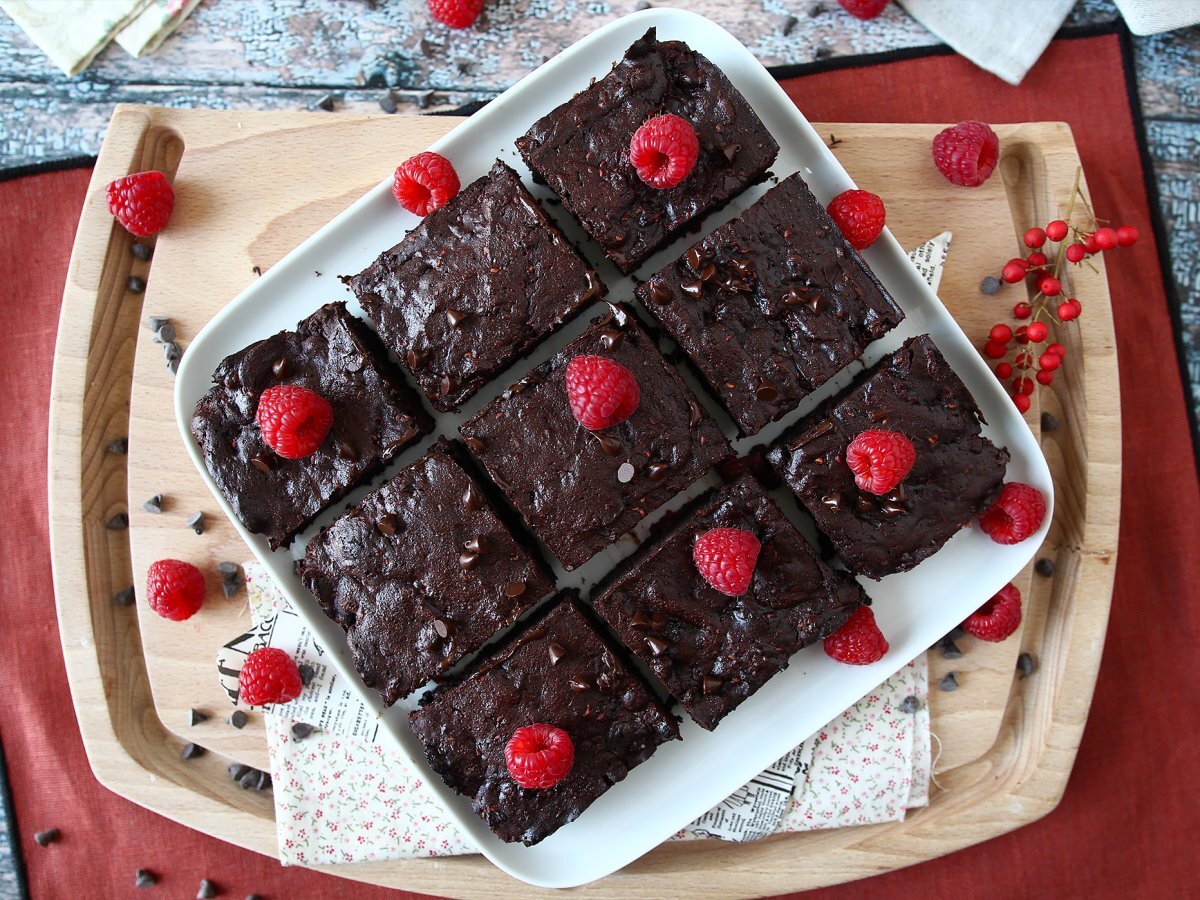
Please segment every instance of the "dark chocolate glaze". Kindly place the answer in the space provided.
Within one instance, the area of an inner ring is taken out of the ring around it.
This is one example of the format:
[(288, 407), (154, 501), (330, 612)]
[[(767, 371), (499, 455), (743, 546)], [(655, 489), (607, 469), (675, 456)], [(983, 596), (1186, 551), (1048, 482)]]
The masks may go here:
[(497, 160), (489, 175), (474, 181), (445, 206), (431, 214), (359, 275), (343, 278), (377, 326), (381, 338), (409, 370), (438, 410), (455, 409), (483, 385), (585, 306), (606, 293), (605, 286), (539, 206), (510, 167)]
[(742, 435), (750, 435), (794, 409), (801, 400), (862, 354), (867, 345), (903, 321), (904, 314), (797, 173), (778, 184), (739, 217), (716, 230), (638, 288), (638, 297), (677, 342), (737, 423)]
[[(569, 570), (576, 567), (629, 531), (645, 516), (692, 483), (732, 452), (727, 441), (628, 309), (616, 305), (581, 336), (459, 427), (466, 443), (531, 528)], [(574, 357), (587, 354), (610, 357), (632, 372), (640, 387), (640, 406), (627, 420), (610, 428), (590, 433), (571, 414), (564, 383), (566, 366)], [(619, 481), (618, 470), (628, 462), (635, 470), (629, 482)]]
[(329, 617), (344, 627), (355, 665), (365, 684), (378, 690), (387, 706), (404, 697), (485, 644), (488, 639), (553, 590), (554, 579), (538, 556), (512, 533), (484, 498), (473, 475), (456, 458), (466, 453), (443, 439), (424, 456), (344, 513), (309, 543), (304, 559), (297, 563), (297, 572)]
[[(608, 75), (537, 121), (516, 144), (534, 174), (544, 179), (623, 273), (628, 274), (697, 218), (720, 207), (750, 185), (762, 179), (778, 154), (778, 145), (740, 93), (711, 61), (679, 41), (658, 42), (653, 27), (630, 47)], [(631, 138), (642, 123), (665, 112), (679, 116), (694, 125), (699, 143), (699, 156), (693, 172), (678, 186), (661, 191), (642, 182), (628, 159)]]
[[(618, 634), (624, 643), (659, 677), (697, 723), (709, 730), (786, 666), (796, 651), (837, 631), (859, 605), (869, 602), (854, 578), (825, 564), (749, 475), (736, 482), (699, 499), (661, 540), (647, 544), (592, 594), (596, 611)], [(738, 528), (753, 532), (762, 545), (749, 591), (732, 598), (711, 588), (695, 568), (691, 553), (696, 537), (714, 528)]]
[[(768, 456), (851, 571), (876, 579), (911, 568), (930, 556), (996, 498), (1001, 487), (1010, 454), (981, 435), (981, 415), (974, 399), (927, 334), (909, 339), (901, 349), (866, 372), (846, 391), (832, 399), (783, 435)], [(914, 468), (895, 491), (882, 497), (859, 491), (844, 457), (846, 447), (859, 433), (872, 429), (897, 431), (909, 438), (917, 452)]]
[[(640, 678), (625, 665), (578, 604), (573, 590), (557, 601), (548, 614), (461, 683), (437, 694), (426, 705), (410, 714), (410, 725), (423, 746), (430, 765), (452, 789), (472, 799), (474, 810), (502, 840), (534, 845), (580, 815), (589, 805), (653, 753), (659, 744), (679, 738), (677, 723)], [(517, 728), (537, 723), (551, 724), (566, 731), (574, 746), (574, 763), (568, 774), (555, 786), (541, 790), (521, 788), (509, 775), (503, 749)]]
[[(359, 484), (371, 479), (396, 453), (430, 430), (432, 422), (415, 394), (391, 362), (375, 335), (340, 302), (328, 304), (298, 324), (296, 332), (285, 331), (256, 343), (222, 361), (213, 376), (215, 386), (197, 403), (191, 427), (212, 477), (246, 529), (265, 535), (272, 549), (285, 545), (319, 514)], [(255, 421), (258, 399), (263, 390), (279, 384), (299, 385), (320, 394), (333, 406), (333, 424), (325, 441), (312, 456), (294, 461), (277, 456), (265, 443)]]

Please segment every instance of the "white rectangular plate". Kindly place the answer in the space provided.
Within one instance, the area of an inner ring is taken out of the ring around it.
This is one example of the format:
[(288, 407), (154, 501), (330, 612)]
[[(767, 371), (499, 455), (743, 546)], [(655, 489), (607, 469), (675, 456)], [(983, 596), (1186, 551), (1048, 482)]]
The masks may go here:
[[(643, 855), (714, 805), (855, 702), (958, 623), (1016, 575), (1041, 543), (1052, 516), (1048, 515), (1040, 533), (1020, 545), (1004, 548), (974, 529), (966, 529), (917, 569), (876, 582), (863, 581), (892, 650), (880, 662), (863, 668), (834, 664), (816, 645), (798, 653), (789, 666), (710, 733), (685, 721), (682, 741), (667, 744), (578, 818), (536, 847), (504, 844), (473, 814), (468, 800), (451, 792), (430, 769), (404, 718), (418, 695), (382, 713), (382, 735), (411, 760), (456, 823), (499, 868), (533, 885), (571, 887), (605, 876)], [(265, 540), (242, 529), (210, 478), (188, 427), (196, 401), (210, 388), (212, 372), (225, 356), (287, 328), (342, 293), (356, 314), (364, 315), (348, 292), (330, 277), (317, 279), (313, 273), (356, 274), (419, 221), (396, 204), (385, 181), (302, 244), (220, 312), (187, 347), (176, 383), (176, 413), (184, 442), (215, 497), (253, 551), (274, 575), (290, 602), (332, 652), (334, 662), (370, 709), (381, 710), (378, 696), (360, 684), (340, 628), (325, 617), (292, 570), (292, 562), (318, 528), (332, 520), (343, 504), (326, 514), (287, 551), (270, 552)], [(552, 59), (431, 147), (453, 161), (464, 185), (486, 173), (497, 155), (528, 175), (512, 144), (537, 119), (601, 76), (648, 27), (657, 26), (659, 39), (684, 40), (720, 67), (753, 107), (782, 147), (774, 172), (781, 177), (800, 171), (822, 203), (854, 184), (789, 98), (745, 47), (720, 27), (695, 13), (654, 8), (611, 23)], [(985, 433), (1012, 453), (1007, 479), (1027, 482), (1052, 498), (1050, 473), (1033, 435), (960, 328), (917, 272), (887, 230), (864, 256), (907, 314), (902, 326), (869, 348), (865, 362), (875, 362), (913, 334), (929, 332), (978, 401), (989, 423)], [(454, 436), (458, 422), (584, 329), (592, 309), (484, 389), (458, 415), (438, 417), (438, 433)], [(635, 544), (624, 541), (572, 574), (555, 567), (562, 586), (591, 584)], [(845, 383), (860, 366), (852, 366), (788, 417), (739, 447), (769, 440)], [(632, 300), (632, 281), (606, 262), (599, 267), (614, 300)], [(761, 185), (703, 223), (705, 232), (738, 214), (766, 190)], [(654, 256), (638, 272), (644, 276), (673, 259), (699, 237), (690, 234)], [(595, 263), (602, 256), (558, 206), (548, 209)], [(393, 462), (389, 474), (424, 453), (428, 439)], [(698, 391), (730, 435), (735, 433), (729, 419)], [(787, 514), (797, 516), (796, 506), (784, 492), (775, 492)]]

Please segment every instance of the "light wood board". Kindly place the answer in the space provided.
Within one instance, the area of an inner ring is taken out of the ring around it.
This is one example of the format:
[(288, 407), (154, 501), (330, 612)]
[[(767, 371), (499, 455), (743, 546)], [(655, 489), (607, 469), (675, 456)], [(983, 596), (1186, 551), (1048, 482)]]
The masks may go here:
[[(395, 164), (453, 127), (454, 119), (393, 117), (355, 119), (284, 113), (236, 113), (121, 106), (112, 121), (85, 205), (64, 299), (51, 411), (51, 516), (60, 627), (81, 730), (96, 777), (123, 796), (213, 835), (270, 854), (276, 849), (270, 797), (242, 791), (229, 781), (222, 756), (265, 768), (265, 740), (258, 716), (241, 732), (223, 723), (231, 710), (215, 679), (214, 651), (249, 623), (244, 594), (224, 600), (214, 571), (217, 561), (252, 558), (218, 510), (185, 453), (172, 413), (172, 377), (143, 323), (146, 314), (170, 315), (184, 347), (211, 316), (262, 271), (392, 170)], [(1079, 272), (1074, 289), (1088, 304), (1088, 315), (1059, 334), (1071, 360), (1041, 400), (1063, 425), (1042, 442), (1056, 479), (1057, 519), (1042, 554), (1057, 561), (1056, 577), (1018, 579), (1027, 604), (1022, 634), (996, 646), (964, 638), (965, 657), (952, 662), (930, 654), (932, 727), (943, 745), (933, 803), (901, 824), (787, 836), (738, 847), (707, 842), (669, 845), (580, 893), (599, 896), (754, 896), (833, 883), (921, 861), (1008, 831), (1049, 812), (1062, 794), (1084, 723), (1103, 642), (1115, 562), (1120, 456), (1115, 350), (1103, 269)], [(976, 191), (952, 187), (928, 163), (933, 126), (817, 124), (820, 134), (839, 138), (834, 150), (857, 183), (885, 197), (891, 229), (910, 248), (946, 228), (955, 234), (940, 294), (970, 335), (978, 337), (1018, 299), (1019, 285), (987, 298), (977, 290), (981, 277), (1016, 252), (1019, 233), (1061, 211), (1079, 162), (1066, 125), (1039, 123), (999, 127), (1004, 153), (999, 174)], [(129, 254), (130, 236), (112, 223), (103, 202), (103, 184), (122, 173), (156, 167), (173, 174), (178, 206), (148, 265)], [(332, 867), (337, 875), (446, 895), (527, 896), (528, 890), (478, 858)], [(111, 595), (131, 581), (141, 587), (149, 562), (167, 556), (190, 559), (210, 574), (210, 594), (203, 613), (182, 624), (111, 604)], [(1020, 648), (1039, 658), (1038, 674), (1017, 682), (1012, 671)], [(186, 764), (177, 755), (184, 739), (217, 751)], [(145, 299), (124, 291), (127, 276), (150, 271)], [(108, 440), (129, 433), (129, 459), (104, 453)], [(105, 519), (128, 508), (130, 532), (106, 531)], [(951, 668), (959, 674), (960, 690), (942, 694), (935, 684)], [(194, 511), (206, 512), (207, 531), (198, 537), (183, 524)], [(158, 517), (142, 511), (141, 502), (159, 492), (168, 498)], [(186, 726), (189, 706), (215, 714), (195, 729)], [(330, 299), (342, 296), (333, 272)]]

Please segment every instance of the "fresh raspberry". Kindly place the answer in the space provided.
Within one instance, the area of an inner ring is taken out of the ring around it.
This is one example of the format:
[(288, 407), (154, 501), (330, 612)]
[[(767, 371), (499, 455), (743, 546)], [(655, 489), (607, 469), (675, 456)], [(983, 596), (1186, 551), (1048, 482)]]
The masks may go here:
[(634, 375), (622, 365), (604, 357), (586, 355), (576, 357), (568, 364), (565, 375), (565, 385), (572, 413), (584, 428), (594, 431), (614, 426), (630, 417), (639, 405), (640, 391)]
[(827, 208), (830, 215), (835, 221), (850, 244), (857, 249), (861, 250), (873, 245), (885, 224), (886, 212), (883, 202), (878, 196), (863, 190), (852, 189), (843, 192), (832, 199)]
[(933, 139), (933, 159), (938, 170), (954, 184), (971, 187), (981, 185), (989, 178), (999, 159), (999, 139), (993, 130), (985, 123), (978, 121), (967, 121), (944, 129)]
[(1017, 482), (1011, 482), (1004, 485), (996, 502), (979, 516), (980, 527), (995, 542), (1008, 545), (1019, 543), (1034, 534), (1039, 529), (1046, 514), (1046, 503), (1041, 493), (1031, 486)]
[(147, 575), (147, 594), (149, 607), (162, 617), (175, 621), (183, 621), (195, 614), (203, 605), (206, 594), (205, 580), (201, 571), (194, 564), (174, 559), (165, 559), (151, 563)]
[(835, 661), (853, 665), (868, 665), (881, 659), (889, 650), (889, 644), (878, 627), (872, 609), (866, 606), (860, 606), (839, 630), (824, 640), (824, 652)]
[(305, 458), (315, 453), (327, 436), (333, 421), (333, 411), (327, 400), (309, 389), (294, 385), (277, 385), (262, 391), (255, 416), (265, 443), (280, 456), (289, 459)]
[(175, 197), (172, 187), (162, 172), (153, 170), (137, 173), (117, 179), (107, 185), (106, 194), (109, 211), (130, 232), (139, 236), (150, 236), (160, 231), (167, 225), (173, 210)]
[(245, 660), (238, 678), (239, 690), (238, 699), (253, 707), (287, 702), (299, 696), (303, 688), (303, 682), (296, 663), (288, 653), (278, 648), (264, 647), (252, 651)]
[(1001, 642), (1016, 631), (1021, 621), (1021, 596), (1019, 590), (1010, 582), (963, 622), (962, 627), (968, 633), (981, 640), (991, 642)]
[(460, 180), (452, 164), (444, 157), (434, 152), (424, 151), (406, 160), (397, 167), (393, 180), (393, 194), (403, 208), (417, 216), (425, 216), (449, 202), (460, 190)]
[(638, 128), (631, 140), (629, 154), (630, 161), (642, 181), (652, 187), (660, 189), (673, 188), (682, 182), (694, 169), (699, 153), (699, 142), (694, 128), (689, 122), (674, 114), (665, 114), (651, 118)]
[(569, 773), (573, 765), (575, 752), (573, 742), (566, 731), (552, 725), (538, 723), (517, 729), (505, 746), (504, 752), (506, 765), (511, 776), (521, 787), (529, 789), (547, 789), (553, 787)]
[(693, 549), (693, 561), (704, 580), (713, 588), (723, 594), (734, 597), (742, 595), (749, 589), (761, 547), (760, 540), (748, 530), (729, 528), (715, 528), (697, 537)]
[(462, 29), (471, 26), (478, 18), (482, 11), (484, 4), (483, 0), (427, 0), (430, 14), (437, 21), (453, 29)]
[(839, 4), (851, 15), (861, 20), (869, 20), (879, 16), (888, 5), (889, 0), (838, 0)]
[(897, 432), (876, 429), (862, 432), (847, 446), (846, 461), (855, 476), (855, 481), (860, 490), (880, 495), (890, 492), (909, 474), (916, 460), (915, 448), (908, 438)]

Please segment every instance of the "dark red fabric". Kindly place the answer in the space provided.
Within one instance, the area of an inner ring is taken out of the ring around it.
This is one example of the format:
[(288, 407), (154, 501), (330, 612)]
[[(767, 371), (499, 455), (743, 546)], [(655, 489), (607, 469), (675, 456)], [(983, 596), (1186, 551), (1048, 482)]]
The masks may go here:
[[(1124, 456), (1120, 558), (1108, 640), (1088, 727), (1065, 798), (1055, 812), (1033, 825), (945, 858), (847, 886), (816, 892), (820, 897), (969, 896), (1177, 896), (1195, 882), (1196, 796), (1200, 795), (1200, 768), (1189, 758), (1200, 737), (1200, 693), (1195, 689), (1200, 571), (1200, 497), (1180, 378), (1115, 36), (1055, 41), (1021, 87), (1009, 87), (957, 57), (933, 57), (806, 76), (784, 83), (800, 107), (813, 120), (944, 122), (976, 117), (995, 122), (1065, 120), (1074, 128), (1097, 210), (1141, 229), (1142, 243), (1119, 256), (1109, 268), (1121, 364)], [(164, 876), (160, 892), (190, 897), (201, 877), (211, 877), (232, 897), (255, 891), (277, 897), (331, 898), (344, 896), (350, 885), (331, 876), (280, 868), (275, 861), (213, 840), (143, 810), (99, 787), (89, 772), (73, 717), (57, 637), (47, 548), (45, 497), (45, 420), (58, 305), (87, 173), (68, 171), (0, 184), (0, 306), (7, 326), (0, 330), (0, 465), (4, 483), (0, 536), (6, 559), (6, 601), (0, 604), (0, 654), (24, 664), (6, 668), (12, 686), (0, 708), (0, 725), (32, 893), (37, 898), (111, 895), (132, 884), (135, 867), (151, 867)], [(33, 843), (33, 832), (52, 825), (63, 829), (63, 841), (44, 849)], [(354, 886), (355, 898), (398, 895)]]

